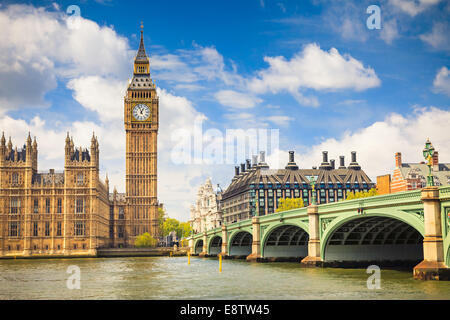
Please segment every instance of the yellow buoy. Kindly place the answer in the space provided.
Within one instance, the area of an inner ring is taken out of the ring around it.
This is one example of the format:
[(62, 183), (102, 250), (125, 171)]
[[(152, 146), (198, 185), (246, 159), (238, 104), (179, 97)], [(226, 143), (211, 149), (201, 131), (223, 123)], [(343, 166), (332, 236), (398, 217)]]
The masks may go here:
[(188, 251), (188, 265), (190, 265), (190, 251)]
[(222, 255), (219, 255), (219, 272), (222, 272)]

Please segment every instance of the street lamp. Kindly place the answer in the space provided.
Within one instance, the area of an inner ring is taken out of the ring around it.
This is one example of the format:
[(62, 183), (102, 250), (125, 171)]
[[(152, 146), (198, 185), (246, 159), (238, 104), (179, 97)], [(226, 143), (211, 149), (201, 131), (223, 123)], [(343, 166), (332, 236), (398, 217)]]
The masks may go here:
[(425, 159), (426, 161), (427, 159), (427, 165), (429, 168), (429, 173), (427, 177), (427, 186), (434, 186), (434, 181), (432, 173), (432, 169), (433, 161), (432, 161), (435, 148), (433, 147), (431, 142), (430, 142), (428, 138), (425, 145), (425, 147), (423, 150), (423, 155)]
[(311, 176), (310, 179), (310, 184), (312, 188), (312, 194), (311, 205), (316, 205), (316, 201), (315, 186), (315, 181), (316, 183), (314, 176)]

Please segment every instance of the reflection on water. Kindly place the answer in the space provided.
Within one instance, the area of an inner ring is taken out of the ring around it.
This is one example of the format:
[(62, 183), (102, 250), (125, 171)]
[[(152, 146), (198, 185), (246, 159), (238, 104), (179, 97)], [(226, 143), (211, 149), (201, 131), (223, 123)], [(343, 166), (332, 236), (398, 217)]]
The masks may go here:
[[(385, 270), (381, 270), (381, 290), (367, 290), (366, 280), (369, 276), (364, 269), (340, 269), (330, 268), (324, 269), (314, 268), (308, 269), (300, 268), (298, 263), (249, 263), (244, 261), (230, 260), (223, 260), (223, 273), (218, 273), (218, 259), (206, 259), (192, 258), (189, 266), (186, 257), (143, 257), (137, 258), (30, 260), (0, 260), (0, 299), (283, 299), (450, 299), (450, 282), (420, 281), (412, 279), (412, 272)], [(77, 265), (81, 271), (81, 290), (67, 290), (66, 283), (69, 276), (66, 272), (69, 265)]]

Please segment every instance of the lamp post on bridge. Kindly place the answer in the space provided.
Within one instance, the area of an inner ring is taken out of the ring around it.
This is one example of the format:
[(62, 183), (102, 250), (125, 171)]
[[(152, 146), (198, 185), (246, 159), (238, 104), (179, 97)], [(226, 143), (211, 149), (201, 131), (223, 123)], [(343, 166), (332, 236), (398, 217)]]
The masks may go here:
[(310, 179), (310, 184), (312, 188), (311, 201), (310, 205), (315, 205), (317, 204), (316, 201), (315, 182), (316, 183), (314, 176), (311, 176)]
[(429, 173), (427, 177), (427, 186), (421, 190), (421, 198), (424, 208), (424, 229), (423, 252), (424, 260), (414, 267), (413, 274), (415, 279), (430, 280), (450, 280), (450, 270), (445, 263), (443, 243), (443, 237), (441, 221), (441, 206), (439, 192), (439, 188), (434, 184), (431, 167), (434, 152), (434, 148), (428, 138), (422, 153), (427, 162), (429, 169)]
[(432, 173), (433, 158), (434, 152), (434, 148), (428, 138), (425, 145), (425, 147), (423, 150), (423, 155), (425, 159), (426, 161), (427, 159), (427, 165), (429, 168), (429, 172), (427, 178), (427, 187), (432, 186), (434, 186), (434, 179)]

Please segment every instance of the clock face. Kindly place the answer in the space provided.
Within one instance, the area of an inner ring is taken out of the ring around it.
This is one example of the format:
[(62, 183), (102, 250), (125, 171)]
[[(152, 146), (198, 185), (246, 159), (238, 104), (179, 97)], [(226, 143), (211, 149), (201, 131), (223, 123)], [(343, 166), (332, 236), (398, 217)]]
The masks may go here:
[(132, 113), (135, 119), (139, 121), (143, 121), (148, 119), (150, 115), (150, 110), (148, 106), (144, 104), (138, 104), (133, 108), (133, 112)]

